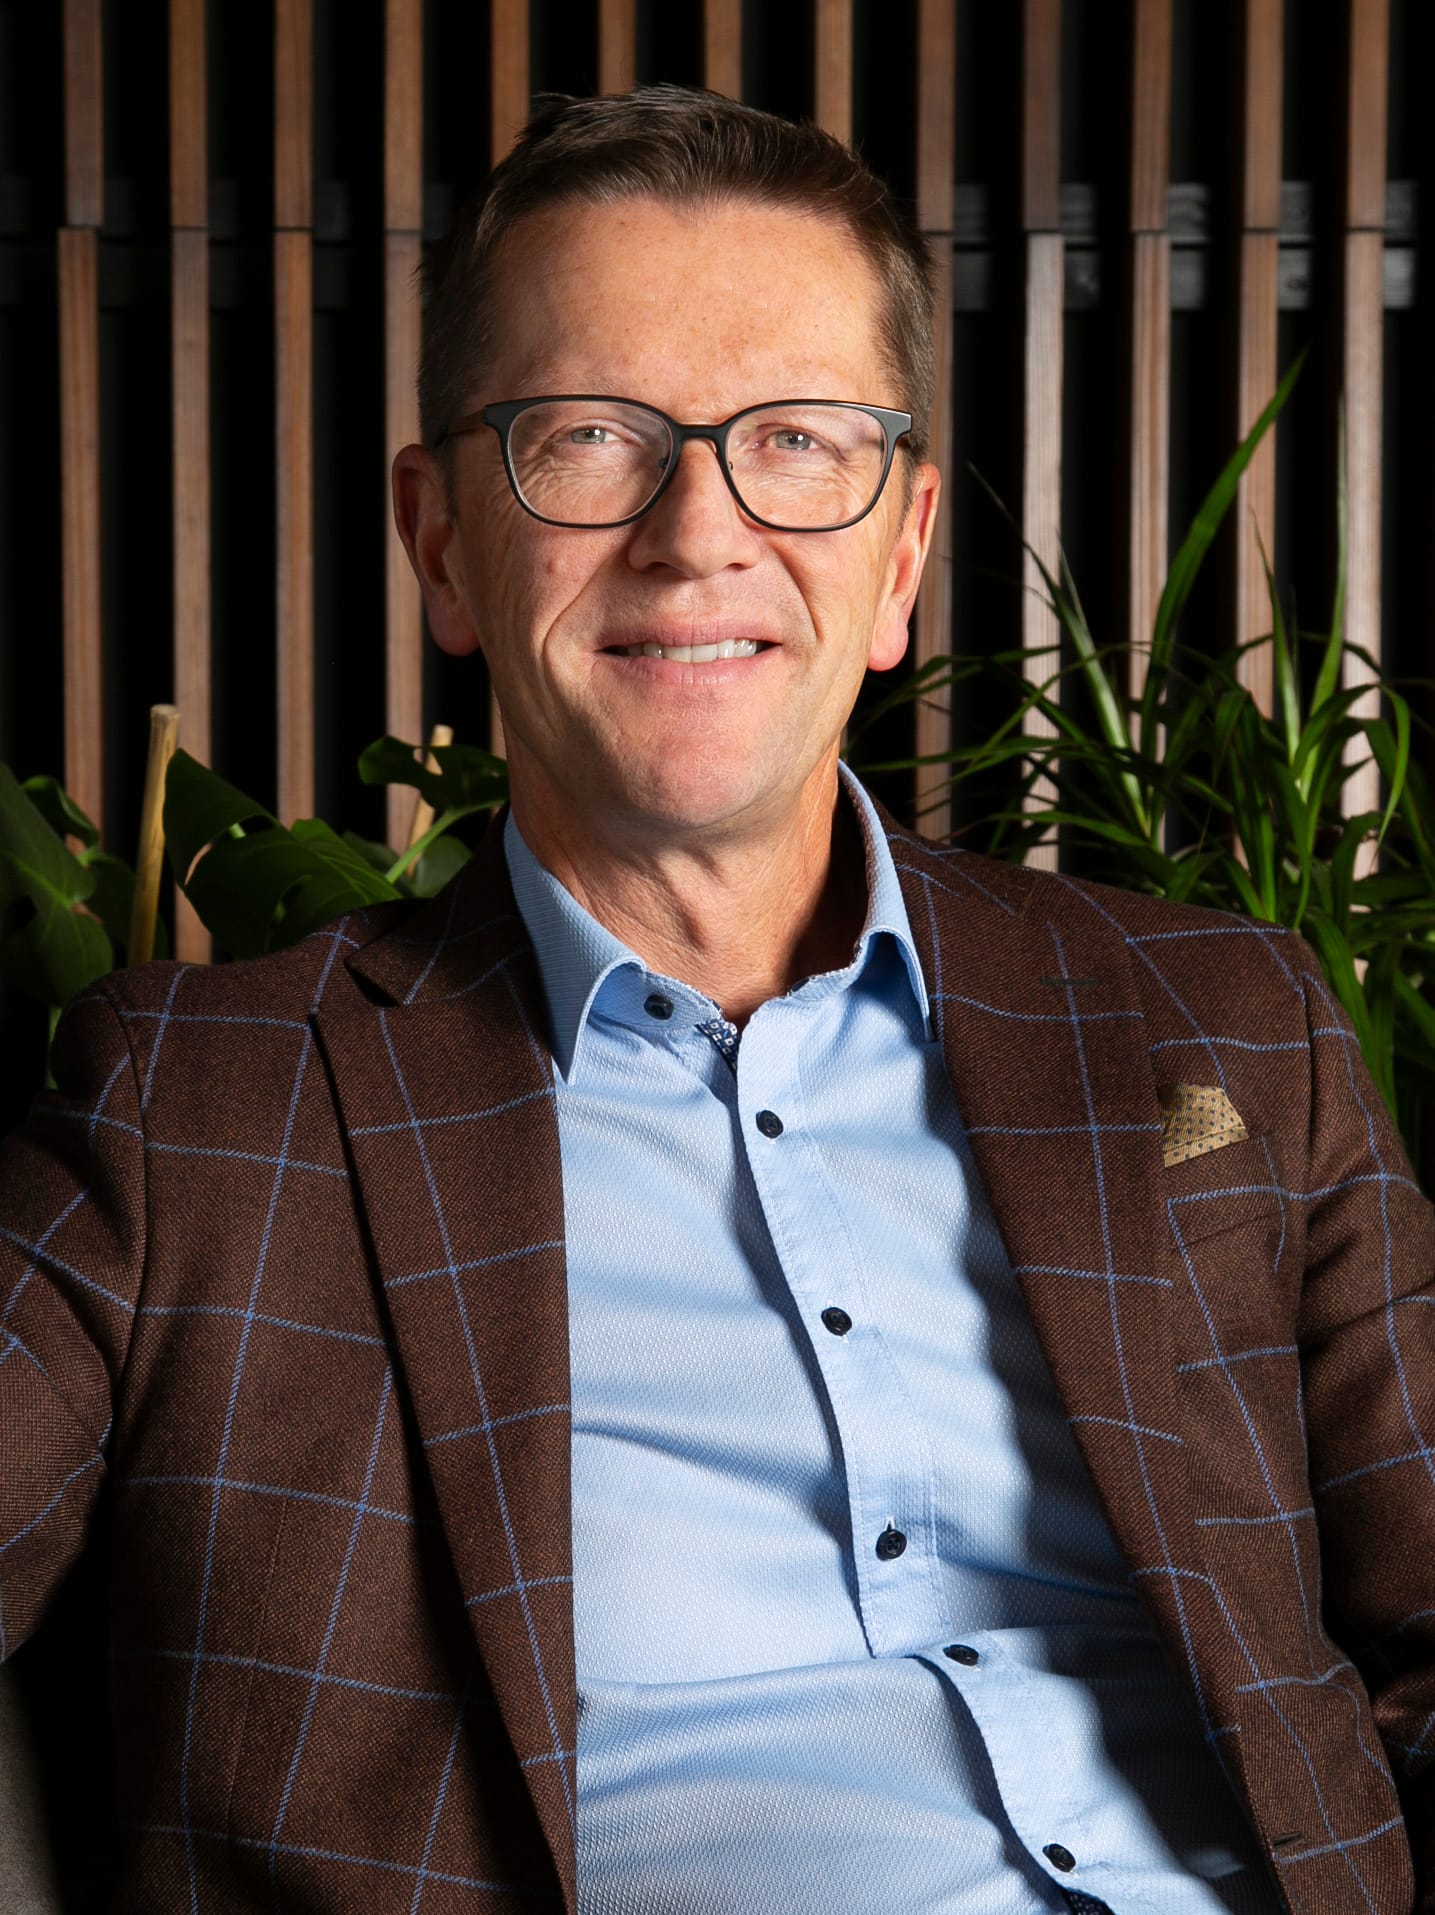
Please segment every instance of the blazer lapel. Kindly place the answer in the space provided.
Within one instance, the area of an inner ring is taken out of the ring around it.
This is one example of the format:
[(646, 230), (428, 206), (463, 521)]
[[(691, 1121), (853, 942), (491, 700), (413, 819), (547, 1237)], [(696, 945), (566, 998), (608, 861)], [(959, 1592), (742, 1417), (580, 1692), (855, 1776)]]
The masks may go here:
[(1116, 1539), (1179, 1659), (1185, 1662), (1187, 1579), (1201, 1564), (1191, 1517), (1177, 1402), (1169, 1278), (1160, 1254), (1161, 1119), (1148, 1058), (1146, 1028), (1121, 939), (1094, 910), (1021, 872), (962, 854), (942, 853), (900, 834), (892, 842), (950, 1074), (974, 1156), (1049, 1366)]
[(508, 883), (497, 822), (455, 886), (349, 960), (359, 987), (315, 1020), (344, 1125), (397, 1354), (478, 1649), (540, 1819), (572, 1901), (576, 1712), (571, 1593), (570, 1416), (562, 1186), (551, 1074), (537, 966)]

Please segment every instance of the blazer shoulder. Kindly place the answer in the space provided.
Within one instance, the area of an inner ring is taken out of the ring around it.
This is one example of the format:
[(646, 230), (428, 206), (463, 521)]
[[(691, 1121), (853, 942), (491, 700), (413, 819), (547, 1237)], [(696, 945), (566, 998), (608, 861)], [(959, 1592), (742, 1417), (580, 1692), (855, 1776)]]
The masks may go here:
[(165, 959), (109, 974), (83, 995), (103, 997), (124, 1022), (182, 1010), (212, 1018), (256, 1016), (303, 1019), (337, 993), (354, 989), (347, 962), (378, 939), (400, 928), (422, 907), (422, 901), (406, 900), (350, 912), (280, 950), (257, 957), (205, 964)]

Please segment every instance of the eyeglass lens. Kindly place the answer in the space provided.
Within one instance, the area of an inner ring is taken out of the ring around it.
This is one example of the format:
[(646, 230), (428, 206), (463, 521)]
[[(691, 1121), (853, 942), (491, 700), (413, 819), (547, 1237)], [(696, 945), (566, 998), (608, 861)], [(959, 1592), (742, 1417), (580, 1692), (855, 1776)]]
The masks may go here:
[[(673, 454), (674, 438), (662, 416), (642, 406), (607, 400), (552, 400), (529, 407), (513, 420), (508, 443), (513, 475), (524, 502), (540, 516), (563, 523), (595, 526), (615, 523), (640, 513), (660, 489)], [(881, 483), (888, 453), (882, 424), (860, 409), (821, 403), (781, 403), (741, 415), (731, 425), (726, 447), (731, 478), (744, 508), (757, 518), (782, 528), (811, 530), (838, 527), (870, 508)]]

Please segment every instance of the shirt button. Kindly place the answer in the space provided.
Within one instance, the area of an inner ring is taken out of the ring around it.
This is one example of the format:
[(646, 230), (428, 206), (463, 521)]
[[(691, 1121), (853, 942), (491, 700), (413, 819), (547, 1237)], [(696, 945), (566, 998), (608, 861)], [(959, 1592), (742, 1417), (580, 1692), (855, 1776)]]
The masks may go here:
[(674, 1007), (672, 1002), (667, 996), (656, 992), (648, 995), (644, 1002), (644, 1009), (652, 1017), (659, 1020), (667, 1020), (672, 1016)]
[(897, 1558), (904, 1552), (907, 1546), (907, 1538), (902, 1532), (890, 1524), (879, 1536), (876, 1543), (876, 1553), (879, 1559), (887, 1561)]
[(1059, 1843), (1052, 1843), (1043, 1847), (1043, 1853), (1055, 1868), (1063, 1872), (1068, 1872), (1074, 1869), (1076, 1865), (1075, 1858), (1069, 1850)]
[(757, 1113), (755, 1121), (758, 1129), (765, 1137), (774, 1138), (782, 1134), (784, 1126), (779, 1116), (770, 1110), (762, 1110)]
[(831, 1334), (839, 1337), (844, 1336), (852, 1329), (852, 1320), (847, 1312), (836, 1306), (830, 1306), (821, 1311), (821, 1321)]
[(943, 1652), (945, 1656), (964, 1666), (976, 1666), (980, 1660), (979, 1652), (968, 1645), (959, 1643), (948, 1645)]

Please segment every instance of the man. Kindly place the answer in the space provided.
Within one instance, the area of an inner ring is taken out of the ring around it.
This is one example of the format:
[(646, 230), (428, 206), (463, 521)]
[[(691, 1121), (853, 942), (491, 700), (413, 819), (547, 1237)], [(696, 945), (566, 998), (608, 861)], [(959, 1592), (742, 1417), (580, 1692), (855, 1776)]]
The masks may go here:
[(838, 739), (865, 669), (897, 663), (930, 538), (939, 479), (921, 455), (931, 384), (921, 244), (843, 147), (712, 97), (663, 90), (545, 110), (435, 266), (423, 391), (425, 444), (395, 462), (395, 510), (441, 646), (485, 655), (503, 712), (513, 803), (449, 894), (418, 911), (361, 915), (255, 966), (147, 968), (72, 1007), (56, 1060), (61, 1088), (5, 1160), (3, 1648), (23, 1637), (82, 1541), (102, 1483), (113, 1507), (114, 1713), (127, 1848), (118, 1907), (708, 1911), (1405, 1911), (1435, 1907), (1430, 1791), (1435, 1433), (1430, 1216), (1309, 953), (1282, 932), (936, 851), (890, 826), (838, 764)]

